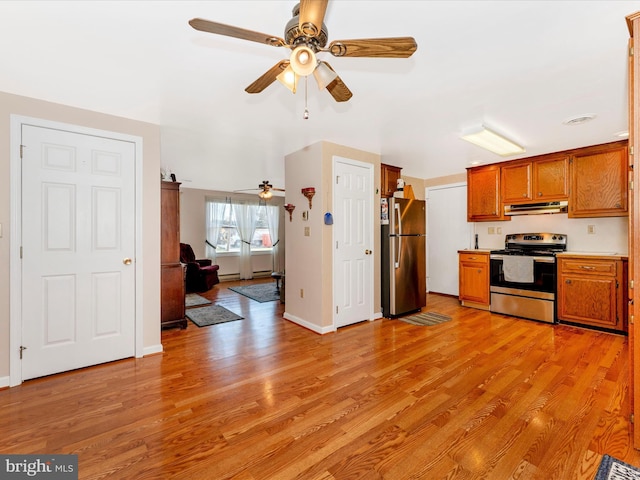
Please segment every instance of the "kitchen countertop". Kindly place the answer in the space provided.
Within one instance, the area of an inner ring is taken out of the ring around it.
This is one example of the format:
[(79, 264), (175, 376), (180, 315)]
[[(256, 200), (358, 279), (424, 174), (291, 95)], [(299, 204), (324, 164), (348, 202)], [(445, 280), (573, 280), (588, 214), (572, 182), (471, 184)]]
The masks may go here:
[(478, 249), (466, 249), (458, 250), (458, 253), (473, 253), (488, 254), (493, 250), (491, 249), (484, 249), (480, 248)]
[(618, 259), (627, 259), (629, 255), (612, 252), (591, 252), (569, 251), (558, 253), (557, 252), (556, 257), (583, 257), (587, 256), (592, 257), (604, 257), (609, 259), (613, 258)]

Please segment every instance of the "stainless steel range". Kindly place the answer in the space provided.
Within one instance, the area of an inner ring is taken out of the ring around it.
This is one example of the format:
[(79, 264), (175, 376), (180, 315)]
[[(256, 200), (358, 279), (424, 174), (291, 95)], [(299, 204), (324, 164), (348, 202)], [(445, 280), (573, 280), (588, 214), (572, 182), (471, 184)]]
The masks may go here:
[(505, 249), (490, 252), (490, 311), (551, 323), (556, 323), (556, 254), (567, 249), (567, 235), (550, 233), (523, 233), (521, 234), (510, 234), (505, 237)]

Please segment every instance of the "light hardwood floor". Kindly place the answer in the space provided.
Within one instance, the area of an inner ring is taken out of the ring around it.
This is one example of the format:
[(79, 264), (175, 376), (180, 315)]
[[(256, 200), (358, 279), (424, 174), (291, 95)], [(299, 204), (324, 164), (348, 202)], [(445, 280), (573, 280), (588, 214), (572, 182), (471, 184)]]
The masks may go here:
[(259, 304), (228, 290), (228, 286), (247, 282), (222, 283), (204, 295), (246, 319), (199, 329), (191, 322), (186, 330), (165, 330), (162, 336), (165, 353), (138, 359), (130, 359), (26, 382), (18, 387), (0, 391), (0, 453), (78, 453), (80, 479), (324, 479), (575, 479), (592, 479), (604, 452), (639, 466), (640, 453), (630, 446), (628, 389), (627, 338), (568, 326), (554, 326), (461, 307), (455, 298), (429, 294), (427, 309), (453, 316), (450, 322), (426, 328), (388, 319), (360, 323), (322, 336), (282, 319), (283, 306), (278, 302)]

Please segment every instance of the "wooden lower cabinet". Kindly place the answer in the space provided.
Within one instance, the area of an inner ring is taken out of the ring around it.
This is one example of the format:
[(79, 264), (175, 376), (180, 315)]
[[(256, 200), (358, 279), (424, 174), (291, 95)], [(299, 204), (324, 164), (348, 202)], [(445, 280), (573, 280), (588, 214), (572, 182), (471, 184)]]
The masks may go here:
[(626, 298), (627, 260), (623, 257), (595, 256), (565, 256), (561, 254), (558, 258), (557, 315), (559, 320), (572, 323), (622, 332), (627, 332), (627, 306)]
[(179, 263), (177, 264), (161, 265), (161, 289), (162, 293), (161, 312), (161, 328), (167, 328), (176, 327), (187, 328), (187, 320), (185, 316), (185, 265)]
[(489, 310), (490, 304), (490, 289), (489, 285), (490, 271), (489, 252), (480, 252), (459, 251), (459, 299), (462, 305), (482, 309)]

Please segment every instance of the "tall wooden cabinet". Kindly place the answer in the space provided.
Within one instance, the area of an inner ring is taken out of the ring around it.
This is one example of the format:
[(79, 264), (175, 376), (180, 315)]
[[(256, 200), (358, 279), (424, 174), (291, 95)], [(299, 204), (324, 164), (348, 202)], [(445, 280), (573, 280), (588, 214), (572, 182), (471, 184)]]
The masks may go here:
[[(640, 168), (634, 168), (635, 160), (635, 152), (640, 152), (640, 107), (637, 103), (640, 99), (640, 54), (634, 53), (634, 34), (640, 34), (640, 11), (626, 17), (630, 35), (629, 44), (629, 83), (629, 151), (628, 159), (630, 187), (629, 192), (629, 256), (628, 260), (629, 288), (628, 316), (629, 320), (630, 384), (630, 395), (631, 415), (634, 416), (640, 409), (640, 397), (636, 392), (640, 391), (640, 344), (636, 340), (640, 331), (636, 329), (636, 325), (640, 325), (634, 321), (635, 304), (640, 303), (640, 296), (635, 295), (635, 285), (640, 286), (640, 257), (636, 249), (640, 248), (640, 196), (634, 192), (640, 187)], [(634, 447), (640, 450), (640, 428), (635, 423), (632, 434)]]
[(180, 182), (163, 182), (161, 184), (161, 324), (162, 328), (174, 327), (187, 328), (187, 322), (185, 315), (185, 277), (184, 268), (180, 261), (180, 223), (179, 190)]

